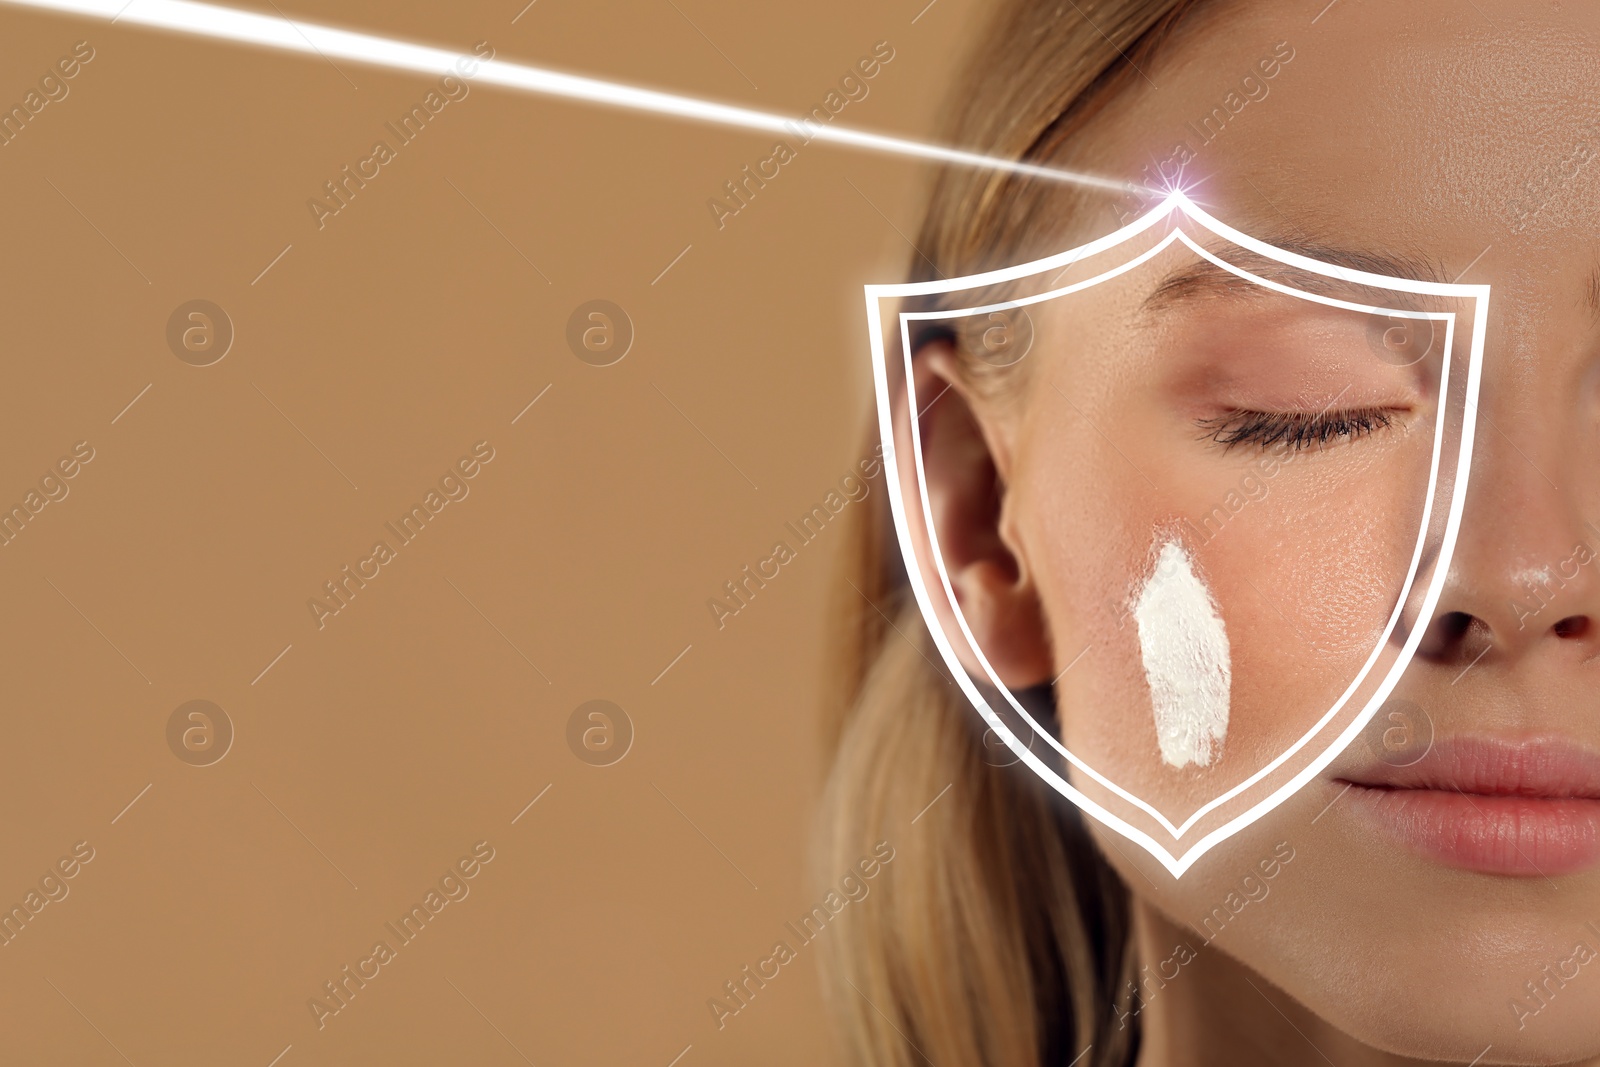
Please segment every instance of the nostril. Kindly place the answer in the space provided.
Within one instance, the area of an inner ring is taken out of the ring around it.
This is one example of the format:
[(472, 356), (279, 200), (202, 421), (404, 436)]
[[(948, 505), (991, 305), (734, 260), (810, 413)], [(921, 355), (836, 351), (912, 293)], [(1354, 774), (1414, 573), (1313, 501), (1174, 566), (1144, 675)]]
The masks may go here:
[(1459, 611), (1446, 613), (1438, 618), (1435, 625), (1438, 637), (1449, 644), (1455, 644), (1465, 637), (1472, 625), (1474, 618), (1471, 614)]
[(1477, 620), (1471, 613), (1455, 611), (1442, 614), (1436, 617), (1428, 627), (1418, 651), (1421, 656), (1428, 659), (1445, 660), (1460, 656), (1467, 636)]
[(1577, 639), (1585, 637), (1591, 631), (1592, 623), (1588, 616), (1572, 616), (1561, 619), (1553, 625), (1552, 631), (1557, 637), (1567, 639)]

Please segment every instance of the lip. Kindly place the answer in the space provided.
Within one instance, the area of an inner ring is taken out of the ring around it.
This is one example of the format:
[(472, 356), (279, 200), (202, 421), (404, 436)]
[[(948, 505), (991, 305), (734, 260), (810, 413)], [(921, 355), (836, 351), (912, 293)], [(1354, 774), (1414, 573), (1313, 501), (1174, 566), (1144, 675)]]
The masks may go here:
[(1533, 877), (1572, 873), (1600, 864), (1600, 755), (1560, 739), (1536, 739), (1514, 742), (1488, 738), (1439, 739), (1425, 757), (1409, 767), (1392, 767), (1376, 761), (1336, 780), (1347, 785), (1352, 810), (1382, 833), (1426, 857), (1449, 866), (1486, 874)]

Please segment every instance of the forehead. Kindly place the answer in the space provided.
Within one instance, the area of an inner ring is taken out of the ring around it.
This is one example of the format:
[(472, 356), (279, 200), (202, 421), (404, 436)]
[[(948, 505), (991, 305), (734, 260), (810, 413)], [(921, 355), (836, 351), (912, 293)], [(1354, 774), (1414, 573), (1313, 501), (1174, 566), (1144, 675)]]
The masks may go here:
[(1410, 0), (1403, 4), (1258, 0), (1241, 3), (1222, 1), (1201, 10), (1094, 123), (1083, 138), (1102, 169), (1152, 178), (1182, 168), (1185, 182), (1224, 218), (1251, 219), (1315, 239), (1399, 248), (1465, 264), (1488, 245), (1570, 251), (1575, 241), (1590, 242), (1600, 218), (1600, 86), (1600, 5), (1502, 0)]

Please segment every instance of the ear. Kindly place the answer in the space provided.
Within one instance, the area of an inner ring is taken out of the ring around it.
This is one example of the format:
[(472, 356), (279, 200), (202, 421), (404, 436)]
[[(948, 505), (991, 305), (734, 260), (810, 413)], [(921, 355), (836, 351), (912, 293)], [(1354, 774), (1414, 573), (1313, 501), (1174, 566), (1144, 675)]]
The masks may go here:
[[(1005, 538), (1005, 486), (1000, 471), (1008, 466), (1000, 434), (987, 434), (958, 373), (957, 357), (949, 340), (938, 339), (922, 344), (911, 362), (919, 414), (910, 413), (904, 392), (896, 390), (894, 418), (901, 492), (920, 571), (941, 626), (966, 670), (977, 680), (987, 677), (962, 632), (933, 560), (934, 538), (959, 609), (980, 649), (1007, 688), (1016, 691), (1050, 681), (1053, 663), (1041, 605), (1032, 580)], [(919, 436), (934, 535), (930, 538), (921, 503), (910, 435), (914, 427)]]

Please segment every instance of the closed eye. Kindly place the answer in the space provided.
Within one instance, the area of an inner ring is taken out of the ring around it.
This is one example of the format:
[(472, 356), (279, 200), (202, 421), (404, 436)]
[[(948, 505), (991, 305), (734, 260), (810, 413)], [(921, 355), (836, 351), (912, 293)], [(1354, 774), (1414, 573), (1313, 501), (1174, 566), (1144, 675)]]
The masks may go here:
[(1263, 449), (1274, 446), (1296, 450), (1364, 437), (1390, 427), (1394, 420), (1392, 409), (1367, 408), (1346, 411), (1324, 412), (1271, 412), (1238, 408), (1222, 415), (1196, 421), (1202, 432), (1201, 440), (1211, 440), (1229, 450), (1236, 446), (1253, 446)]

